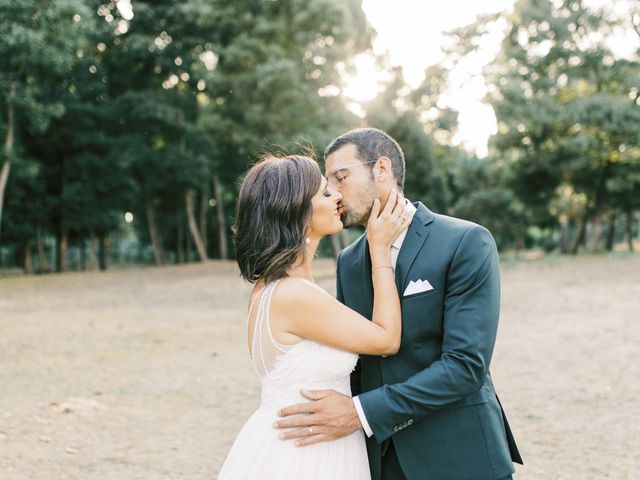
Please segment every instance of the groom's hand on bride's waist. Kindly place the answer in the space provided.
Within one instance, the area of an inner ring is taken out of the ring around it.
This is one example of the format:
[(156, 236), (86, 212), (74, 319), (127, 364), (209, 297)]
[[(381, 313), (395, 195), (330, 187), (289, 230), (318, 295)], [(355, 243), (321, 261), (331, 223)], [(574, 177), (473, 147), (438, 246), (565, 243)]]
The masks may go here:
[(278, 413), (283, 419), (276, 422), (273, 428), (282, 429), (290, 429), (279, 436), (283, 440), (296, 439), (296, 446), (304, 446), (325, 441), (332, 441), (346, 436), (362, 428), (356, 409), (353, 402), (352, 398), (332, 390), (302, 390), (302, 395), (312, 401), (290, 406), (282, 409)]

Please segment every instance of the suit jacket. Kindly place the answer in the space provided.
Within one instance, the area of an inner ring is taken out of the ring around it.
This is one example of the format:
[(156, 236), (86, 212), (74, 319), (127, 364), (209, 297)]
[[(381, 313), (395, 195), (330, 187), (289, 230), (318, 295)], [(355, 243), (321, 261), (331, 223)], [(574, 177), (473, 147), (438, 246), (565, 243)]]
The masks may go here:
[[(500, 291), (498, 254), (493, 237), (484, 227), (462, 220), (432, 213), (420, 202), (399, 254), (396, 266), (396, 281), (402, 304), (402, 335), (400, 351), (395, 355), (387, 357), (362, 355), (352, 377), (352, 393), (358, 396), (373, 433), (366, 443), (373, 480), (380, 479), (382, 454), (392, 439), (401, 466), (408, 479), (459, 480), (494, 480), (514, 473), (513, 463), (522, 461), (491, 379), (489, 368), (498, 326)], [(366, 236), (362, 236), (339, 254), (337, 270), (337, 294), (340, 301), (371, 320), (373, 309), (373, 292), (369, 251)], [(428, 291), (402, 297), (411, 280), (427, 280), (434, 288)]]

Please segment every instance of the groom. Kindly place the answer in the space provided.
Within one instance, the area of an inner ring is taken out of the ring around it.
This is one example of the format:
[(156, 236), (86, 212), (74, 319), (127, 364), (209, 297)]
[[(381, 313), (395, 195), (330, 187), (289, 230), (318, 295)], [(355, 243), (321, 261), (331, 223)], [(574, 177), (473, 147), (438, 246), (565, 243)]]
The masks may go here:
[[(494, 388), (489, 370), (498, 325), (500, 292), (498, 255), (493, 238), (485, 228), (466, 221), (433, 213), (421, 203), (406, 206), (415, 210), (413, 222), (396, 240), (391, 251), (398, 290), (401, 296), (403, 323), (401, 348), (396, 355), (388, 357), (362, 355), (352, 377), (353, 399), (333, 391), (310, 391), (302, 393), (312, 401), (282, 409), (277, 428), (296, 429), (283, 435), (284, 440), (295, 439), (301, 446), (338, 439), (362, 428), (365, 432), (372, 479), (494, 480), (511, 478), (514, 463), (522, 461)], [(383, 131), (367, 128), (349, 131), (336, 139), (325, 149), (326, 177), (342, 194), (341, 214), (344, 226), (366, 225), (374, 198), (384, 204), (392, 187), (402, 191), (405, 175), (404, 155), (396, 141)], [(337, 298), (367, 318), (372, 317), (373, 293), (370, 261), (366, 237), (362, 236), (339, 254), (337, 269)]]

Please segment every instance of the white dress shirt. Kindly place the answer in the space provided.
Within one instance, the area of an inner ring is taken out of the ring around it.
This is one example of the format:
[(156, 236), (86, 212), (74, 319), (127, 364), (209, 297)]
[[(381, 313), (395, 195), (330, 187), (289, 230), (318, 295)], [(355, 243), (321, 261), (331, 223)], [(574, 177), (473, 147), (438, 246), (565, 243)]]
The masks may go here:
[[(400, 250), (406, 237), (408, 228), (401, 232), (392, 245), (391, 250), (391, 259), (394, 275), (395, 273), (395, 269)], [(363, 410), (358, 396), (353, 397), (353, 402), (359, 418), (367, 437), (372, 437), (373, 432), (367, 420)], [(405, 211), (412, 216), (415, 214), (416, 208), (412, 203), (405, 199), (407, 205)]]

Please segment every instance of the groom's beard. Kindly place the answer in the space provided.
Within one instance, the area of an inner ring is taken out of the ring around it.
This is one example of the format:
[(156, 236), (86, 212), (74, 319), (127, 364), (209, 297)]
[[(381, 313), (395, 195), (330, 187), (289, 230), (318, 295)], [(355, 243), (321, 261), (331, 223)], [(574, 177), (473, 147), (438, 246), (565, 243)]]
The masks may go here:
[(364, 223), (357, 218), (359, 217), (355, 217), (348, 213), (343, 213), (341, 216), (341, 220), (343, 224), (344, 228), (349, 228), (354, 226), (355, 225), (361, 225)]
[(366, 228), (366, 226), (370, 216), (371, 211), (370, 207), (363, 212), (356, 212), (352, 210), (347, 209), (343, 210), (340, 217), (344, 228), (349, 228), (358, 225), (360, 225)]
[(367, 182), (361, 187), (357, 198), (351, 198), (352, 202), (347, 203), (342, 200), (339, 204), (341, 211), (341, 218), (344, 228), (349, 228), (356, 225), (360, 225), (366, 228), (371, 212), (375, 198), (377, 198), (377, 193), (375, 189), (374, 179), (372, 174), (369, 182)]

